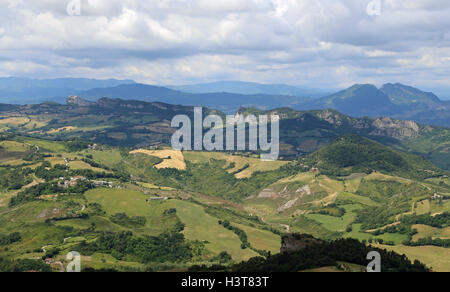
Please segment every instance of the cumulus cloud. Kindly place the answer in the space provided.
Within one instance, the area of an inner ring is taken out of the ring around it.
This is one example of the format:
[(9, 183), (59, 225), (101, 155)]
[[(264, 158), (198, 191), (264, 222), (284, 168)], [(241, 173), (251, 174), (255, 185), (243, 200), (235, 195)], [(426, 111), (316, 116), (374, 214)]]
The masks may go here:
[(0, 0), (0, 76), (17, 75), (39, 77), (71, 76), (105, 78), (131, 78), (141, 82), (163, 84), (177, 84), (228, 79), (236, 79), (261, 82), (272, 82), (334, 88), (365, 82), (380, 84), (384, 82), (402, 82), (431, 89), (435, 86), (441, 88), (450, 88), (450, 30), (450, 2), (446, 0), (381, 0), (382, 7), (380, 16), (370, 16), (365, 12), (370, 0), (152, 0), (81, 0), (81, 16), (69, 16), (65, 7), (71, 0)]

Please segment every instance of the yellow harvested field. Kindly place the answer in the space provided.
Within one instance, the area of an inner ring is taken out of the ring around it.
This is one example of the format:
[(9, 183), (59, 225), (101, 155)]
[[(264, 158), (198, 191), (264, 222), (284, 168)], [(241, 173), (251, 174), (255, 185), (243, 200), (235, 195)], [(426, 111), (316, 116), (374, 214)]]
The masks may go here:
[(186, 170), (186, 164), (183, 153), (181, 151), (173, 150), (152, 150), (138, 149), (129, 153), (134, 154), (145, 154), (151, 156), (157, 157), (163, 159), (163, 162), (155, 166), (155, 167), (159, 169), (170, 168), (174, 168), (180, 170)]
[[(233, 173), (243, 169), (243, 170), (235, 174), (235, 177), (239, 179), (250, 178), (254, 172), (260, 171), (261, 172), (275, 170), (288, 163), (289, 162), (283, 161), (263, 161), (258, 158), (252, 158), (235, 155), (231, 155), (226, 153), (212, 152), (195, 152), (191, 151), (189, 152), (185, 152), (186, 161), (187, 160), (193, 163), (208, 163), (212, 159), (219, 160), (223, 160), (228, 163), (224, 167), (229, 167), (232, 163), (235, 166), (227, 170), (229, 173)], [(246, 164), (249, 167), (245, 168)]]
[(18, 126), (23, 125), (29, 122), (30, 120), (29, 118), (25, 117), (10, 117), (6, 118), (0, 119), (0, 125), (7, 125)]
[(31, 130), (41, 128), (46, 126), (52, 120), (50, 119), (44, 118), (40, 116), (28, 116), (28, 117), (30, 120), (24, 127), (29, 130)]
[(167, 191), (174, 191), (175, 189), (168, 187), (163, 187), (148, 183), (138, 182), (138, 184), (142, 187), (149, 189), (155, 189)]
[(77, 127), (69, 126), (60, 128), (56, 129), (53, 129), (49, 131), (48, 130), (48, 134), (56, 134), (56, 133), (72, 131), (77, 129)]

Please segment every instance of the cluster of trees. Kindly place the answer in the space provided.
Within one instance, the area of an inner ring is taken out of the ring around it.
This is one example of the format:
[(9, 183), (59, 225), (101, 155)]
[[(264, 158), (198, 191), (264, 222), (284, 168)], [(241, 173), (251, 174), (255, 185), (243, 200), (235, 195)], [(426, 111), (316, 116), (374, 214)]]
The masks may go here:
[(13, 207), (23, 203), (35, 200), (39, 197), (45, 195), (54, 195), (63, 193), (72, 194), (82, 194), (95, 187), (89, 182), (84, 180), (84, 182), (80, 182), (75, 186), (70, 187), (66, 189), (62, 187), (57, 183), (42, 183), (31, 187), (19, 193), (15, 196), (10, 199), (9, 206)]
[(17, 232), (6, 235), (0, 235), (0, 246), (2, 246), (9, 245), (14, 243), (19, 242), (22, 240), (21, 234)]
[(214, 217), (219, 218), (237, 218), (238, 220), (242, 220), (251, 222), (251, 224), (264, 224), (258, 216), (254, 215), (252, 216), (246, 213), (218, 206), (213, 206), (205, 204), (202, 203), (195, 200), (191, 199), (192, 202), (196, 204), (201, 205), (205, 210), (205, 212)]
[(8, 132), (9, 133), (4, 133), (0, 134), (0, 141), (6, 141), (11, 140), (16, 137), (16, 134)]
[(248, 242), (248, 238), (246, 233), (243, 230), (233, 226), (231, 224), (229, 221), (225, 220), (226, 221), (218, 221), (219, 225), (221, 225), (225, 228), (229, 230), (234, 232), (239, 238), (242, 243), (241, 246), (242, 249), (246, 249), (251, 247), (250, 243)]
[(69, 174), (67, 172), (68, 168), (64, 165), (59, 164), (55, 165), (52, 169), (50, 162), (46, 161), (44, 161), (40, 166), (35, 169), (35, 173), (36, 177), (41, 178), (47, 181), (48, 181), (61, 177), (65, 177)]
[(124, 226), (132, 226), (130, 227), (137, 226), (145, 226), (145, 225), (147, 221), (145, 217), (139, 216), (130, 217), (125, 213), (118, 213), (116, 214), (111, 216), (110, 218), (113, 223)]
[(82, 242), (75, 248), (84, 255), (91, 255), (96, 252), (111, 254), (115, 258), (119, 260), (129, 258), (144, 263), (184, 262), (188, 261), (193, 257), (190, 245), (186, 242), (183, 234), (175, 232), (168, 232), (156, 237), (139, 237), (135, 236), (130, 232), (124, 232), (120, 233), (103, 233), (96, 242), (90, 243)]
[(169, 209), (165, 210), (163, 214), (167, 216), (168, 215), (173, 215), (177, 213), (177, 210), (174, 208)]
[(69, 152), (75, 152), (83, 150), (89, 147), (89, 143), (79, 138), (76, 138), (76, 139), (69, 141), (68, 140), (65, 144)]
[(251, 165), (247, 163), (242, 167), (231, 173), (234, 175), (235, 175), (249, 168), (250, 166)]
[(382, 235), (387, 233), (391, 234), (395, 234), (395, 233), (399, 234), (403, 234), (411, 236), (415, 236), (413, 235), (417, 234), (417, 230), (411, 228), (411, 226), (404, 224), (399, 224), (401, 225), (390, 226), (386, 228), (382, 229), (379, 229), (372, 233), (376, 236)]
[(403, 216), (401, 219), (402, 223), (410, 225), (421, 224), (431, 226), (437, 228), (445, 228), (449, 226), (450, 226), (450, 212), (446, 212), (435, 216), (428, 215), (430, 214)]
[(405, 245), (412, 246), (435, 246), (447, 248), (450, 248), (450, 239), (443, 239), (437, 238), (433, 239), (432, 237), (428, 237), (426, 238), (422, 238), (416, 241), (415, 242), (411, 240), (407, 242), (404, 242)]
[(21, 168), (11, 169), (8, 168), (4, 169), (0, 169), (0, 188), (7, 190), (16, 190), (20, 189), (24, 186), (32, 182), (32, 180), (29, 176), (33, 171), (29, 168), (25, 168), (19, 169)]
[(33, 153), (29, 153), (22, 158), (24, 161), (31, 162), (43, 160), (43, 158), (46, 156), (43, 154), (38, 153), (34, 152), (31, 152)]
[(232, 257), (228, 252), (224, 251), (218, 255), (213, 258), (210, 259), (210, 262), (214, 263), (218, 263), (219, 264), (214, 264), (210, 266), (205, 265), (207, 264), (200, 265), (196, 265), (189, 267), (188, 272), (190, 273), (211, 272), (222, 272), (227, 269), (226, 268), (225, 266), (230, 264), (231, 262), (232, 264)]
[(51, 272), (51, 267), (43, 262), (42, 260), (32, 260), (30, 259), (11, 261), (0, 257), (0, 272), (28, 272), (32, 271), (43, 272)]
[(89, 203), (88, 205), (88, 209), (89, 213), (95, 215), (99, 215), (101, 216), (106, 214), (106, 213), (103, 209), (101, 204), (97, 203)]
[(85, 177), (89, 179), (104, 179), (108, 178), (113, 179), (117, 179), (123, 182), (128, 182), (130, 179), (130, 175), (125, 172), (113, 172), (115, 173), (98, 172), (88, 169), (82, 169), (72, 170), (68, 171), (68, 168), (64, 165), (57, 164), (53, 168), (48, 161), (44, 161), (40, 166), (35, 169), (35, 175), (40, 178), (44, 179), (48, 181), (61, 177), (66, 178), (76, 176), (81, 176)]
[(314, 214), (319, 214), (332, 216), (337, 217), (342, 217), (345, 215), (346, 211), (344, 208), (340, 207), (335, 204), (331, 204), (324, 208), (322, 208), (314, 212)]
[(423, 264), (418, 261), (412, 262), (404, 255), (400, 255), (396, 253), (371, 247), (354, 239), (339, 239), (339, 240), (327, 242), (323, 241), (318, 241), (314, 244), (306, 247), (300, 251), (270, 256), (266, 259), (259, 257), (250, 259), (249, 261), (234, 265), (230, 270), (234, 272), (256, 272), (260, 273), (279, 272), (295, 272), (328, 266), (338, 266), (338, 262), (344, 262), (351, 263), (363, 266), (367, 266), (369, 262), (366, 258), (369, 252), (376, 251), (381, 254), (382, 262), (382, 272), (429, 272), (429, 269)]
[(93, 167), (97, 168), (101, 168), (109, 171), (110, 170), (111, 170), (108, 166), (98, 163), (97, 162), (93, 160), (91, 155), (90, 154), (88, 158), (83, 158), (82, 161), (88, 164)]
[(116, 179), (122, 182), (129, 182), (130, 180), (130, 176), (128, 173), (124, 172), (116, 172), (112, 173), (100, 172), (96, 172), (92, 170), (88, 169), (79, 169), (77, 170), (73, 170), (69, 171), (69, 175), (72, 176), (82, 176), (92, 180), (99, 179)]
[(241, 245), (241, 249), (246, 249), (248, 248), (254, 251), (262, 256), (267, 257), (269, 254), (269, 252), (263, 250), (259, 250), (251, 246), (250, 242), (248, 241), (248, 237), (245, 231), (239, 228), (234, 226), (228, 221), (227, 220), (223, 221), (219, 220), (218, 223), (227, 229), (234, 232), (239, 238), (242, 243)]
[(221, 263), (221, 264), (225, 264), (230, 262), (232, 261), (232, 257), (228, 252), (224, 251), (212, 259), (211, 260), (211, 261), (215, 261)]

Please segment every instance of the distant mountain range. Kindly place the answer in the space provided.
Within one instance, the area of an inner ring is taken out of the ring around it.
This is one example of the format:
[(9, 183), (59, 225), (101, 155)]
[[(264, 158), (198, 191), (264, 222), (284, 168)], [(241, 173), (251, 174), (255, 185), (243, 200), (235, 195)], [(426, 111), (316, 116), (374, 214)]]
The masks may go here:
[(140, 84), (130, 84), (107, 88), (98, 88), (79, 93), (82, 97), (92, 100), (97, 100), (102, 97), (132, 99), (152, 102), (156, 101), (191, 106), (202, 106), (219, 109), (225, 112), (234, 112), (240, 107), (253, 107), (261, 109), (266, 109), (284, 107), (289, 107), (300, 110), (335, 109), (345, 114), (355, 117), (374, 117), (389, 116), (399, 119), (412, 120), (424, 124), (450, 126), (450, 101), (442, 101), (432, 93), (424, 92), (418, 89), (400, 84), (387, 84), (379, 89), (373, 85), (368, 84), (362, 85), (355, 85), (349, 88), (331, 95), (320, 98), (313, 98), (288, 95), (279, 95), (259, 94), (247, 95), (223, 92), (199, 93), (188, 93), (167, 88)]
[(271, 95), (263, 94), (247, 95), (223, 92), (211, 93), (187, 93), (163, 87), (140, 84), (128, 84), (107, 88), (98, 88), (79, 93), (79, 95), (84, 98), (95, 101), (102, 97), (128, 99), (152, 102), (163, 102), (173, 104), (192, 106), (200, 106), (214, 108), (230, 113), (236, 111), (240, 106), (249, 107), (257, 107), (261, 109), (268, 109), (281, 106), (292, 107), (311, 100), (310, 98), (304, 98), (292, 96)]
[[(78, 97), (72, 97), (67, 100), (67, 104), (47, 103), (32, 105), (0, 105), (0, 114), (4, 117), (16, 117), (16, 124), (13, 119), (2, 122), (4, 126), (11, 127), (14, 132), (39, 138), (65, 140), (78, 137), (101, 144), (130, 147), (146, 147), (150, 145), (170, 145), (171, 137), (174, 130), (169, 121), (175, 116), (181, 114), (193, 117), (193, 107), (187, 106), (172, 105), (165, 103), (102, 98), (95, 102), (90, 102)], [(253, 108), (239, 108), (241, 114), (268, 115), (275, 114), (280, 116), (280, 148), (282, 157), (297, 157), (314, 152), (331, 143), (342, 135), (351, 134), (362, 136), (398, 150), (426, 157), (436, 165), (444, 169), (450, 169), (450, 150), (448, 144), (450, 140), (450, 128), (426, 126), (410, 121), (405, 121), (388, 118), (353, 118), (333, 110), (298, 111), (291, 108), (281, 108), (264, 111)], [(216, 114), (224, 116), (223, 112), (210, 108), (204, 108), (204, 114)]]
[(289, 96), (308, 97), (318, 98), (326, 95), (332, 92), (334, 90), (325, 90), (310, 88), (286, 85), (284, 84), (263, 84), (251, 82), (233, 81), (222, 81), (218, 82), (206, 83), (192, 85), (170, 86), (166, 86), (169, 88), (180, 91), (191, 93), (210, 93), (223, 92), (247, 95), (256, 95), (260, 94)]
[(424, 124), (433, 125), (450, 126), (450, 101), (441, 101), (437, 96), (432, 93), (422, 91), (412, 87), (400, 84), (385, 84), (379, 89), (373, 85), (367, 84), (363, 85), (356, 85), (332, 95), (315, 100), (305, 102), (293, 107), (300, 110), (311, 109), (335, 109), (345, 114), (355, 117), (361, 117), (365, 116), (372, 117), (388, 116), (405, 120), (412, 120)]
[(136, 83), (132, 80), (120, 80), (114, 79), (102, 80), (82, 78), (69, 78), (47, 79), (36, 79), (12, 77), (0, 78), (0, 99), (2, 103), (26, 104), (29, 103), (38, 103), (46, 101), (53, 101), (63, 103), (68, 95), (73, 95), (78, 92), (99, 87), (111, 87), (123, 84), (131, 84)]
[(354, 117), (375, 117), (387, 116), (404, 120), (413, 120), (422, 124), (444, 126), (450, 126), (450, 101), (442, 101), (435, 94), (400, 84), (386, 84), (379, 88), (369, 84), (358, 84), (333, 94), (317, 98), (321, 91), (280, 84), (263, 84), (233, 81), (227, 81), (194, 85), (163, 87), (136, 83), (131, 80), (104, 80), (67, 78), (59, 79), (45, 79), (41, 80), (21, 78), (0, 78), (0, 99), (2, 103), (28, 104), (49, 101), (63, 103), (68, 95), (76, 95), (92, 101), (96, 101), (103, 97), (152, 102), (161, 102), (189, 106), (200, 106), (218, 109), (227, 113), (232, 113), (241, 107), (252, 107), (264, 110), (273, 108), (288, 107), (298, 110), (312, 110), (335, 109), (347, 115)]

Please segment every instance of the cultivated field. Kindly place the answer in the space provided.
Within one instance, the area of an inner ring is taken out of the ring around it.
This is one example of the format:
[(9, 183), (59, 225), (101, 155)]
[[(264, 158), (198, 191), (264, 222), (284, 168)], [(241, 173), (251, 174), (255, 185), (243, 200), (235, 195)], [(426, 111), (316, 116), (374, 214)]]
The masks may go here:
[(411, 247), (400, 245), (395, 246), (375, 245), (377, 247), (389, 250), (391, 250), (400, 254), (405, 254), (409, 259), (414, 260), (418, 260), (424, 263), (428, 266), (433, 268), (434, 271), (439, 272), (450, 272), (450, 249), (438, 247), (431, 246)]
[(413, 229), (417, 229), (418, 232), (419, 233), (413, 236), (413, 241), (417, 241), (417, 240), (430, 237), (434, 239), (437, 238), (446, 239), (450, 239), (450, 227), (444, 228), (435, 228), (430, 226), (424, 225), (419, 225), (413, 225), (412, 227)]
[(197, 205), (182, 201), (174, 201), (177, 213), (180, 219), (186, 226), (184, 233), (187, 239), (192, 240), (198, 240), (206, 242), (206, 247), (215, 254), (218, 254), (223, 251), (227, 251), (235, 261), (241, 261), (246, 260), (252, 257), (258, 256), (259, 255), (249, 249), (241, 250), (241, 242), (236, 234), (229, 230), (218, 224), (218, 219), (211, 216), (204, 211), (203, 208)]
[(259, 171), (261, 172), (275, 170), (288, 163), (284, 161), (263, 161), (258, 158), (251, 158), (223, 153), (209, 152), (192, 152), (185, 152), (184, 155), (187, 161), (194, 163), (208, 163), (212, 159), (219, 160), (223, 160), (227, 162), (225, 167), (229, 173), (235, 173), (236, 178), (240, 179), (245, 178), (251, 177), (254, 172)]
[(186, 165), (182, 151), (170, 150), (150, 150), (140, 149), (130, 152), (132, 154), (145, 154), (151, 156), (157, 157), (163, 159), (163, 162), (155, 166), (155, 167), (159, 169), (168, 168), (173, 168), (181, 170), (186, 170)]

